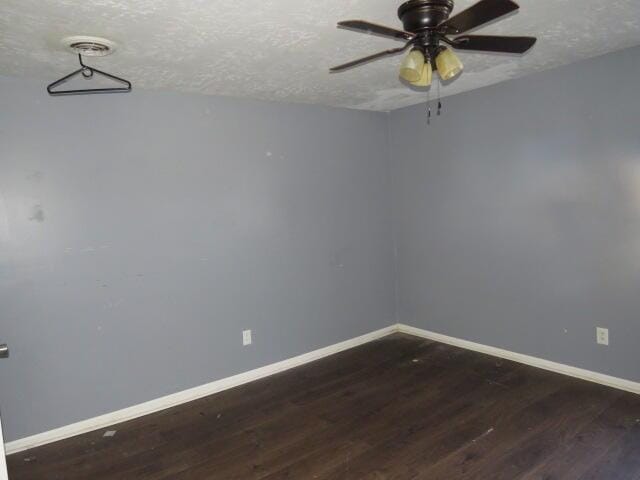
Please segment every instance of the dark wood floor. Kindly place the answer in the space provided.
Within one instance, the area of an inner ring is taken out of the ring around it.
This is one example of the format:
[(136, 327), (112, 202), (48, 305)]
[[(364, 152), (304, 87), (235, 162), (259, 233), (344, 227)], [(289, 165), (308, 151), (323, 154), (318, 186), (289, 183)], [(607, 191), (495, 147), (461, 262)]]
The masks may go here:
[(122, 480), (127, 479), (285, 479), (306, 480), (457, 479), (552, 480), (557, 479), (640, 480), (640, 397), (502, 360), (405, 335), (397, 334), (346, 352), (229, 391), (113, 427), (118, 433), (109, 438), (101, 430), (8, 457), (11, 480), (36, 479)]

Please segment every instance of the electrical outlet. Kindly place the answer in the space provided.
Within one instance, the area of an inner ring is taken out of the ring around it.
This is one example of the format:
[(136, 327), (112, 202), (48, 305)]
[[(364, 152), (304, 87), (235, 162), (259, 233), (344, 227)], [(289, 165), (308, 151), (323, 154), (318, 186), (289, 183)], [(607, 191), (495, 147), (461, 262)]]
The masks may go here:
[(246, 346), (252, 344), (252, 334), (251, 330), (246, 330), (244, 331), (243, 332), (243, 346)]
[(597, 327), (597, 343), (601, 345), (609, 345), (609, 329)]

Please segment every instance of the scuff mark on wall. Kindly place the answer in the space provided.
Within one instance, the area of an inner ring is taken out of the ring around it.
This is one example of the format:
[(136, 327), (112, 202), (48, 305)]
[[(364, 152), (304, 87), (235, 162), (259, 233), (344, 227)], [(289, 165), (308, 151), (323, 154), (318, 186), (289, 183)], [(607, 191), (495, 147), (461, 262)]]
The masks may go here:
[(45, 216), (43, 208), (41, 204), (36, 204), (32, 207), (31, 211), (31, 215), (29, 216), (29, 220), (38, 222), (42, 223), (45, 219)]
[(119, 307), (124, 303), (124, 299), (120, 299), (111, 301), (105, 303), (104, 308), (107, 309), (115, 309)]
[(34, 171), (33, 173), (29, 174), (26, 178), (26, 179), (35, 183), (40, 182), (43, 178), (44, 176), (42, 172), (38, 171)]

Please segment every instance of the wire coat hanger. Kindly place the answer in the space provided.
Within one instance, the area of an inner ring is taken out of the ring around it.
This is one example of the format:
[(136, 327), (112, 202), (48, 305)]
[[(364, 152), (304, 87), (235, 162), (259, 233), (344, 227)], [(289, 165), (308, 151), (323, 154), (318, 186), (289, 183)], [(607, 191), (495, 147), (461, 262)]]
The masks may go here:
[[(78, 54), (79, 61), (81, 68), (55, 81), (47, 86), (47, 92), (52, 96), (91, 94), (112, 93), (126, 93), (132, 91), (132, 86), (129, 81), (86, 65), (82, 62), (82, 55)], [(97, 74), (124, 85), (120, 87), (97, 88), (89, 89), (55, 90), (53, 89), (65, 83), (80, 74), (86, 79), (90, 79)]]

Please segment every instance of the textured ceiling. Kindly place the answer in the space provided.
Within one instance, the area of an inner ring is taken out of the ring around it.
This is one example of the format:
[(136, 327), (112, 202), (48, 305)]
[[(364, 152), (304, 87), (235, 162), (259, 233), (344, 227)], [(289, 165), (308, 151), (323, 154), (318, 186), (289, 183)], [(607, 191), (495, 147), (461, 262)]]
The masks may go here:
[[(97, 35), (114, 40), (120, 46), (114, 55), (86, 62), (131, 80), (136, 88), (165, 89), (272, 100), (311, 103), (374, 110), (390, 110), (424, 101), (426, 94), (409, 90), (399, 82), (396, 71), (401, 57), (392, 57), (340, 74), (328, 74), (328, 67), (384, 49), (399, 46), (398, 42), (336, 29), (335, 24), (339, 20), (360, 18), (400, 28), (395, 10), (401, 1), (379, 0), (0, 0), (0, 74), (42, 79), (43, 85), (76, 68), (77, 61), (59, 45), (61, 38), (71, 35)], [(483, 33), (539, 36), (539, 42), (530, 53), (521, 57), (460, 52), (466, 69), (460, 78), (442, 89), (443, 96), (454, 94), (634, 45), (640, 44), (640, 0), (520, 0), (521, 12), (479, 30)], [(475, 0), (456, 0), (456, 12), (472, 4)]]

